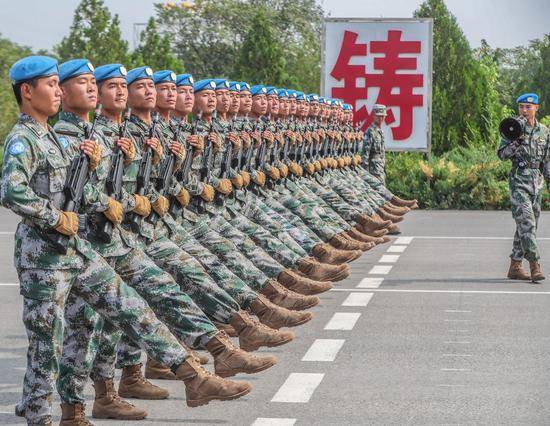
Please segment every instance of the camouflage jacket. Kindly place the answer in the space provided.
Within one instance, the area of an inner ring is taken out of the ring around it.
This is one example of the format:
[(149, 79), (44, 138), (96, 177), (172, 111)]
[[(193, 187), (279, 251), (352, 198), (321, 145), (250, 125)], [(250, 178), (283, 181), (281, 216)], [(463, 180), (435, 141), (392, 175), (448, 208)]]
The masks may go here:
[(369, 172), (374, 176), (382, 180), (385, 180), (385, 138), (382, 129), (377, 126), (373, 123), (367, 130), (365, 134), (363, 146), (363, 160)]
[[(91, 244), (77, 236), (71, 239), (67, 255), (59, 254), (43, 234), (47, 232), (56, 232), (54, 228), (59, 220), (59, 210), (63, 209), (65, 198), (63, 191), (71, 157), (68, 144), (60, 140), (51, 127), (45, 128), (28, 115), (21, 114), (17, 122), (7, 137), (4, 146), (1, 191), (2, 204), (14, 212), (22, 218), (15, 235), (14, 263), (17, 269), (77, 269), (83, 267), (83, 258), (75, 254), (75, 250), (89, 259), (93, 259), (94, 253)], [(22, 283), (21, 294), (30, 297), (40, 297), (53, 294), (54, 290), (41, 281), (34, 283)]]
[(524, 133), (520, 140), (516, 141), (510, 141), (504, 138), (501, 138), (497, 154), (501, 160), (511, 160), (513, 165), (509, 177), (510, 191), (523, 190), (534, 195), (538, 193), (543, 187), (544, 181), (550, 182), (550, 154), (549, 150), (550, 140), (550, 132), (545, 126), (536, 121), (534, 126), (525, 125)]

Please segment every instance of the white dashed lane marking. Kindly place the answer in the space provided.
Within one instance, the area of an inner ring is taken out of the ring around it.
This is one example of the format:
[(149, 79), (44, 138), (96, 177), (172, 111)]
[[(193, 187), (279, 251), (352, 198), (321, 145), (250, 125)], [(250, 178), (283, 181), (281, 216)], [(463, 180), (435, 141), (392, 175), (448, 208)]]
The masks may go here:
[(393, 245), (389, 247), (388, 248), (387, 253), (403, 253), (407, 247), (406, 245)]
[(382, 283), (384, 279), (385, 278), (379, 277), (366, 277), (368, 278), (363, 278), (360, 282), (356, 287), (357, 288), (378, 288)]
[(413, 239), (415, 237), (399, 237), (394, 243), (394, 244), (399, 245), (406, 245), (410, 243)]
[(379, 262), (382, 263), (396, 263), (399, 258), (399, 255), (384, 255), (380, 258)]
[(373, 295), (373, 293), (357, 292), (359, 293), (350, 293), (347, 298), (346, 298), (342, 304), (342, 306), (367, 306)]
[(288, 418), (259, 418), (255, 420), (255, 422), (250, 426), (292, 426), (296, 423), (296, 419)]
[(291, 373), (290, 375), (272, 399), (271, 402), (302, 403), (307, 403), (310, 399), (318, 385), (320, 384), (325, 374), (317, 373)]
[(329, 362), (334, 361), (338, 353), (342, 347), (345, 341), (344, 339), (316, 339), (302, 359), (302, 361), (317, 362)]
[(325, 326), (324, 329), (327, 330), (352, 330), (362, 313), (335, 313), (333, 316)]
[(384, 275), (388, 274), (391, 270), (392, 269), (392, 265), (376, 265), (372, 267), (372, 268), (369, 272), (369, 274), (378, 275)]

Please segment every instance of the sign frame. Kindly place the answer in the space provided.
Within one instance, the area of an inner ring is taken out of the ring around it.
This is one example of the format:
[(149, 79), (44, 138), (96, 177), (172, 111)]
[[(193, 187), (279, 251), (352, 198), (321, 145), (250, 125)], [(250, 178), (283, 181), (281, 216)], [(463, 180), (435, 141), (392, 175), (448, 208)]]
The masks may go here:
[(402, 23), (404, 22), (413, 23), (417, 22), (428, 23), (429, 30), (428, 41), (429, 56), (428, 65), (428, 76), (427, 81), (428, 85), (426, 98), (427, 104), (427, 128), (426, 132), (427, 144), (426, 148), (404, 148), (400, 149), (395, 147), (387, 148), (387, 151), (396, 152), (421, 152), (430, 153), (432, 144), (432, 107), (433, 85), (433, 18), (351, 18), (341, 17), (335, 18), (327, 16), (324, 20), (321, 45), (321, 80), (320, 84), (321, 92), (324, 96), (330, 97), (326, 92), (325, 84), (326, 72), (326, 43), (327, 23), (332, 23), (336, 22), (343, 23), (375, 23), (379, 22), (388, 23)]

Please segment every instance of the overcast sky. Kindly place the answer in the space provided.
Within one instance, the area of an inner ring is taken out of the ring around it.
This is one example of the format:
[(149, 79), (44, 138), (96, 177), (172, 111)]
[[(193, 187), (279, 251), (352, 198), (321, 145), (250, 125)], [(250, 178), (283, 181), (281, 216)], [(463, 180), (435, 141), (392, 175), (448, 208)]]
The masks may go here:
[[(527, 44), (529, 40), (542, 37), (546, 33), (550, 32), (550, 0), (446, 0), (446, 4), (457, 19), (470, 43), (474, 47), (479, 46), (481, 38), (486, 38), (492, 47), (510, 47)], [(74, 10), (81, 0), (30, 0), (16, 1), (0, 0), (0, 34), (18, 43), (37, 49), (49, 49), (66, 35), (72, 22)], [(318, 0), (330, 17), (410, 17), (422, 0)], [(153, 13), (155, 0), (105, 0), (105, 4), (120, 17), (123, 35), (133, 48), (134, 32), (134, 24), (146, 22)]]

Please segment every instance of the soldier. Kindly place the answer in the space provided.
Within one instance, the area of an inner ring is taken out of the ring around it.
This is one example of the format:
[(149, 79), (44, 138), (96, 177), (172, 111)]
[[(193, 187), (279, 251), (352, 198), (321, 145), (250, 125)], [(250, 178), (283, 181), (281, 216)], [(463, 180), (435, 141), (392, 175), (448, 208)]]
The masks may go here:
[[(2, 204), (23, 217), (16, 234), (15, 262), (24, 299), (23, 318), (29, 339), (28, 362), (22, 401), (16, 408), (17, 415), (26, 417), (28, 424), (51, 424), (51, 401), (53, 380), (56, 374), (63, 335), (63, 310), (69, 291), (74, 291), (99, 313), (120, 328), (157, 359), (169, 365), (186, 386), (188, 403), (200, 405), (214, 399), (225, 399), (238, 397), (250, 391), (250, 384), (227, 381), (210, 375), (191, 358), (138, 294), (126, 285), (87, 241), (78, 236), (79, 216), (72, 211), (64, 211), (65, 201), (63, 192), (69, 161), (68, 144), (62, 142), (47, 124), (47, 118), (57, 112), (61, 98), (57, 61), (49, 57), (31, 56), (17, 62), (10, 68), (10, 77), (21, 114), (18, 122), (7, 137), (2, 176)], [(95, 169), (101, 160), (101, 151), (96, 141), (87, 138), (79, 148), (89, 159), (90, 169)], [(83, 406), (68, 406), (62, 404), (62, 425), (84, 422)], [(97, 210), (114, 219), (117, 210), (114, 204), (104, 197), (97, 204)], [(53, 248), (51, 241), (59, 241), (58, 235), (67, 236), (66, 250)], [(79, 79), (74, 90), (87, 91), (87, 79)], [(87, 95), (87, 102), (96, 103), (92, 92)], [(88, 186), (86, 190), (88, 197), (93, 190)]]
[(375, 104), (373, 107), (373, 121), (372, 123), (365, 133), (365, 143), (364, 145), (365, 155), (367, 157), (368, 171), (383, 183), (385, 182), (385, 141), (384, 134), (381, 128), (387, 114), (385, 105), (379, 104)]
[[(550, 183), (550, 156), (549, 152), (550, 134), (549, 129), (537, 121), (536, 116), (539, 100), (538, 95), (531, 93), (526, 93), (517, 98), (520, 119), (523, 124), (522, 135), (516, 140), (512, 141), (502, 137), (499, 146), (498, 155), (501, 160), (512, 160), (512, 168), (509, 175), (510, 198), (513, 217), (516, 223), (508, 278), (512, 279), (529, 280), (536, 282), (546, 279), (539, 264), (540, 256), (536, 239), (536, 233), (540, 214), (542, 193), (544, 181)], [(522, 262), (524, 258), (530, 263), (530, 276), (522, 269)]]

